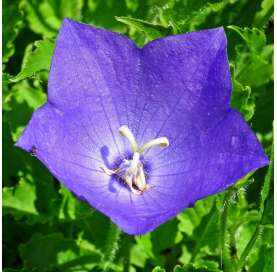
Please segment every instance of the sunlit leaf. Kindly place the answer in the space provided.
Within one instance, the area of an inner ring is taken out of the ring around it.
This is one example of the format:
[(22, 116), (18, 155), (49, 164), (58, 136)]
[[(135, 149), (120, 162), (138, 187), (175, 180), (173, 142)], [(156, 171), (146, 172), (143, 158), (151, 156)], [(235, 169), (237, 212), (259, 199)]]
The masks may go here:
[(35, 45), (29, 45), (26, 49), (20, 73), (9, 81), (14, 82), (16, 82), (26, 78), (34, 76), (36, 72), (37, 73), (44, 70), (48, 71), (50, 69), (50, 65), (53, 51), (54, 47), (54, 41), (47, 39), (39, 41), (38, 41), (33, 44)]
[(165, 269), (160, 267), (161, 266), (159, 266), (155, 267), (152, 271), (153, 272), (166, 272), (166, 270)]
[(35, 32), (44, 36), (49, 37), (56, 37), (57, 33), (63, 19), (68, 18), (79, 20), (81, 19), (81, 10), (83, 6), (83, 0), (64, 0), (58, 1), (52, 0), (46, 1), (48, 0), (39, 1), (41, 0), (22, 0), (22, 6), (26, 13), (26, 18), (28, 21), (30, 29)]
[(19, 31), (22, 26), (22, 14), (19, 8), (20, 0), (15, 0), (11, 1), (7, 0), (4, 0), (2, 4), (3, 8), (3, 25), (6, 27), (3, 27), (3, 54), (2, 58), (4, 63), (8, 61), (10, 57), (14, 54), (14, 45), (13, 43)]
[(196, 227), (200, 224), (202, 219), (205, 215), (209, 213), (212, 207), (214, 199), (213, 197), (209, 197), (209, 198), (204, 199), (197, 202), (196, 203), (193, 208), (186, 209), (184, 212), (179, 214), (177, 218), (178, 218), (180, 222), (178, 226), (179, 230), (184, 233), (188, 235), (192, 235), (195, 228)]
[(246, 47), (242, 45), (238, 45), (236, 48), (237, 55), (235, 65), (235, 72), (234, 76), (243, 86), (258, 87), (272, 80), (273, 68), (273, 49), (271, 45), (266, 45), (266, 37), (263, 31), (256, 28), (243, 28), (236, 26), (229, 26), (228, 28), (233, 30), (241, 36), (245, 43)]
[(222, 271), (219, 267), (219, 266), (218, 262), (210, 260), (199, 260), (196, 262), (194, 262), (194, 268), (196, 269), (212, 272), (218, 272)]
[(34, 217), (38, 216), (38, 212), (35, 206), (35, 202), (37, 198), (36, 195), (36, 189), (33, 182), (31, 176), (27, 177), (22, 177), (19, 182), (15, 187), (5, 187), (3, 190), (3, 214), (10, 214), (14, 215), (18, 220), (23, 216), (27, 215), (28, 216), (34, 216)]
[(252, 49), (256, 50), (257, 51), (261, 49), (266, 43), (266, 37), (263, 31), (258, 30), (260, 29), (254, 28), (251, 29), (247, 27), (243, 28), (237, 26), (231, 25), (233, 26), (228, 26), (228, 28), (233, 30), (239, 34), (245, 41), (248, 46)]
[(160, 37), (167, 35), (169, 35), (171, 31), (169, 28), (166, 28), (161, 25), (153, 24), (143, 20), (126, 17), (116, 17), (116, 21), (117, 20), (129, 26), (131, 30), (136, 30), (145, 34), (147, 41), (151, 41)]
[(255, 101), (253, 97), (252, 95), (251, 97), (251, 88), (248, 86), (243, 86), (240, 82), (236, 80), (234, 75), (233, 80), (233, 87), (231, 103), (233, 107), (237, 109), (238, 111), (242, 113), (246, 120), (250, 120), (253, 116), (255, 111)]
[(220, 214), (215, 204), (214, 204), (212, 208), (209, 213), (202, 218), (201, 222), (198, 227), (194, 229), (193, 235), (195, 239), (195, 245), (192, 254), (192, 259), (196, 258), (197, 254), (202, 250), (200, 249), (208, 250), (208, 252), (213, 254), (217, 254), (219, 252), (217, 252), (219, 244), (219, 218)]

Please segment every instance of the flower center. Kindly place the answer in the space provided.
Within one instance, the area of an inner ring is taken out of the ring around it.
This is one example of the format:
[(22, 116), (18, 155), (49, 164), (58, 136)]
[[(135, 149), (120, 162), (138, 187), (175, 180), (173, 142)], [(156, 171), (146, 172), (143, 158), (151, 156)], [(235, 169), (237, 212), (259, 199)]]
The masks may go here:
[(115, 175), (119, 177), (127, 184), (133, 194), (140, 195), (149, 188), (149, 186), (146, 182), (143, 164), (140, 159), (140, 156), (147, 150), (151, 148), (156, 146), (160, 146), (161, 148), (165, 148), (169, 146), (169, 142), (166, 137), (162, 137), (151, 140), (145, 144), (139, 147), (133, 134), (131, 130), (125, 124), (119, 128), (119, 133), (123, 136), (127, 138), (130, 144), (133, 154), (132, 159), (130, 160), (124, 159), (116, 170), (112, 170), (103, 165), (100, 166), (104, 173), (110, 176)]

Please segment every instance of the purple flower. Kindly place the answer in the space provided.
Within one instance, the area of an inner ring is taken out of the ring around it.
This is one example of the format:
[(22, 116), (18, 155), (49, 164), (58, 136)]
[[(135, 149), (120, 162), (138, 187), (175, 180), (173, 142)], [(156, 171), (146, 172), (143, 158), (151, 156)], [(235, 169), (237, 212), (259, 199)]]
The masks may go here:
[(32, 153), (45, 164), (54, 176), (79, 197), (106, 215), (122, 229), (129, 234), (141, 234), (152, 230), (164, 222), (175, 216), (184, 209), (193, 205), (197, 200), (222, 191), (250, 172), (268, 164), (268, 160), (254, 134), (239, 113), (230, 107), (231, 83), (226, 47), (226, 36), (222, 27), (158, 39), (139, 49), (127, 37), (108, 31), (66, 19), (62, 25), (57, 41), (48, 82), (48, 102), (36, 111), (17, 143), (18, 146)]

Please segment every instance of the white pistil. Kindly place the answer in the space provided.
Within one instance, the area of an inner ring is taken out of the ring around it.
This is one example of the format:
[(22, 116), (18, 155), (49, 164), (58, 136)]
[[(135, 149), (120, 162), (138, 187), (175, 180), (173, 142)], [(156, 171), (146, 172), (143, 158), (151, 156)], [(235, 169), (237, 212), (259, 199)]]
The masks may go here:
[(129, 187), (132, 193), (139, 195), (143, 192), (147, 190), (149, 186), (146, 182), (142, 163), (140, 160), (140, 156), (147, 150), (153, 147), (158, 146), (162, 148), (165, 148), (169, 146), (169, 142), (166, 137), (162, 137), (151, 140), (145, 144), (139, 147), (133, 134), (131, 130), (125, 125), (124, 125), (119, 128), (120, 134), (128, 139), (131, 146), (133, 152), (133, 156), (132, 160), (128, 160), (124, 159), (116, 170), (112, 170), (103, 165), (100, 166), (104, 173), (110, 176), (115, 175), (119, 176)]
[(136, 152), (138, 149), (138, 145), (134, 136), (132, 132), (128, 127), (129, 126), (124, 125), (119, 128), (119, 133), (123, 136), (125, 136), (128, 140), (131, 146), (133, 152)]
[(150, 141), (145, 144), (141, 147), (139, 149), (139, 153), (142, 153), (146, 151), (146, 150), (151, 148), (155, 146), (160, 146), (161, 148), (165, 148), (169, 146), (169, 142), (167, 138), (165, 137), (160, 137), (162, 138), (157, 138)]

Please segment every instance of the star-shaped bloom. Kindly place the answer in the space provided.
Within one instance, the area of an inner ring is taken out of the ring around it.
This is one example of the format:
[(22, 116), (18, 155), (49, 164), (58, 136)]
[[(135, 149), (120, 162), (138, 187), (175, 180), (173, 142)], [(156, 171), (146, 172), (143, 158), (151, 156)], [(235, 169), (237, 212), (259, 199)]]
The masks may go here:
[(59, 33), (52, 62), (48, 85), (48, 102), (36, 111), (17, 143), (19, 147), (34, 154), (50, 171), (55, 177), (76, 195), (106, 215), (123, 230), (130, 234), (142, 234), (150, 231), (192, 205), (198, 200), (224, 190), (248, 173), (268, 164), (268, 160), (255, 135), (239, 113), (230, 107), (230, 97), (232, 88), (226, 47), (227, 43), (223, 27), (166, 37), (151, 42), (142, 48), (137, 48), (134, 43), (125, 36), (66, 19), (63, 23)]

